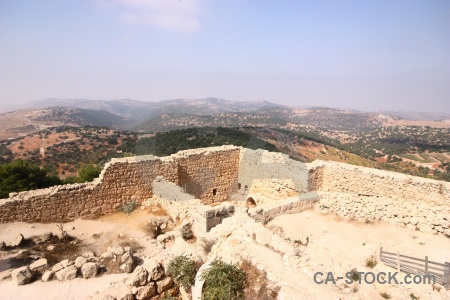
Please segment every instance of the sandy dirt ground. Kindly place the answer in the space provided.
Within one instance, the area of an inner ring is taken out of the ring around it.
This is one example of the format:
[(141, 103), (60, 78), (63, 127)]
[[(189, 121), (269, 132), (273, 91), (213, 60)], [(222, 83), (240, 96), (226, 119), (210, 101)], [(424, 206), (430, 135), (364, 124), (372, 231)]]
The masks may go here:
[[(441, 263), (450, 262), (450, 239), (441, 235), (435, 235), (407, 229), (385, 223), (366, 224), (362, 222), (344, 220), (336, 215), (322, 215), (318, 210), (310, 210), (297, 214), (283, 215), (276, 218), (268, 224), (283, 227), (284, 236), (293, 240), (300, 240), (305, 241), (306, 237), (310, 237), (308, 246), (303, 248), (303, 255), (309, 261), (309, 265), (303, 271), (311, 275), (318, 271), (332, 272), (336, 276), (343, 276), (347, 272), (355, 268), (359, 271), (386, 272), (395, 272), (396, 270), (379, 263), (373, 270), (366, 267), (366, 259), (376, 252), (377, 256), (381, 246), (384, 251), (394, 252), (398, 251), (402, 254), (423, 259), (427, 255), (429, 260)], [(432, 285), (403, 285), (399, 287), (388, 285), (377, 285), (369, 286), (363, 283), (358, 288), (366, 289), (375, 287), (378, 293), (388, 292), (395, 299), (411, 299), (404, 295), (413, 293), (423, 299), (450, 299), (450, 291), (446, 291), (442, 288), (440, 294), (434, 291)], [(356, 292), (355, 299), (359, 299)]]
[[(108, 246), (130, 246), (136, 251), (135, 256), (141, 258), (150, 257), (161, 251), (155, 244), (155, 241), (151, 239), (143, 228), (150, 218), (157, 217), (150, 214), (148, 210), (138, 210), (128, 215), (121, 213), (117, 213), (94, 220), (77, 220), (64, 224), (64, 228), (70, 236), (78, 238), (81, 242), (81, 246), (73, 259), (77, 256), (87, 251), (92, 251), (98, 256), (106, 250)], [(8, 264), (8, 258), (12, 255), (0, 250), (0, 299), (30, 300), (85, 299), (92, 297), (98, 292), (107, 289), (114, 284), (125, 280), (130, 274), (107, 274), (89, 279), (77, 278), (73, 280), (62, 282), (55, 280), (47, 282), (36, 281), (28, 285), (18, 286), (13, 283), (9, 275), (12, 270)], [(57, 235), (59, 231), (55, 223), (43, 224), (37, 223), (31, 224), (19, 222), (0, 224), (0, 240), (7, 243), (20, 233), (26, 238), (50, 231)]]

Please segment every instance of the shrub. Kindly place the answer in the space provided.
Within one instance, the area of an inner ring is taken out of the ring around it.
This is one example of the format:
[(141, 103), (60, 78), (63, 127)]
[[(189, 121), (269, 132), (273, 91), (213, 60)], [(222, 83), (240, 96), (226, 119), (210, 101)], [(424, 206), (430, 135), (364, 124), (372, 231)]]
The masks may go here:
[(190, 224), (185, 224), (181, 229), (181, 234), (183, 239), (185, 240), (189, 240), (195, 237), (194, 236), (194, 235)]
[(205, 253), (210, 253), (212, 249), (213, 245), (214, 247), (215, 242), (214, 240), (210, 240), (206, 238), (201, 238), (200, 243), (201, 248), (202, 248)]
[(135, 201), (131, 202), (126, 203), (119, 208), (118, 210), (123, 212), (124, 213), (129, 214), (133, 211), (138, 207), (139, 203)]
[(162, 300), (175, 300), (175, 298), (171, 296), (170, 296), (168, 292), (163, 293), (165, 294), (159, 299)]
[(382, 298), (383, 297), (385, 299), (390, 299), (393, 297), (391, 295), (386, 292), (380, 294)]
[(417, 295), (416, 297), (414, 293), (410, 293), (410, 295), (409, 295), (411, 299), (412, 300), (418, 300), (419, 298)]
[(354, 282), (358, 281), (360, 278), (356, 269), (352, 269), (351, 271), (352, 275), (353, 276), (351, 276)]
[(216, 260), (211, 263), (211, 268), (207, 270), (202, 274), (205, 284), (203, 291), (203, 300), (215, 300), (244, 299), (244, 289), (247, 284), (247, 275), (245, 271), (233, 265), (225, 263), (219, 260)]
[(377, 265), (377, 260), (375, 254), (373, 254), (368, 258), (366, 260), (366, 267), (373, 268)]
[(197, 271), (196, 270), (194, 261), (184, 256), (178, 256), (173, 259), (169, 263), (167, 272), (172, 277), (174, 281), (178, 286), (182, 286), (186, 289), (189, 289), (190, 286), (194, 284)]

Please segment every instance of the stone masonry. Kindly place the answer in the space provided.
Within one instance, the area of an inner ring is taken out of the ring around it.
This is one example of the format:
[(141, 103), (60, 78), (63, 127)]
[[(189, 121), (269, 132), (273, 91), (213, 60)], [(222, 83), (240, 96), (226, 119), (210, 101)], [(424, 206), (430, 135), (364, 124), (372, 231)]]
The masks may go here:
[[(380, 220), (425, 231), (450, 235), (450, 183), (368, 168), (333, 162), (316, 161), (309, 164), (291, 160), (287, 155), (259, 150), (253, 150), (230, 146), (221, 146), (183, 151), (167, 157), (141, 156), (128, 158), (114, 159), (107, 163), (99, 178), (90, 183), (57, 186), (46, 189), (11, 194), (9, 199), (0, 200), (0, 222), (24, 221), (29, 222), (56, 222), (72, 220), (81, 217), (112, 212), (125, 203), (135, 201), (141, 203), (155, 194), (176, 200), (185, 198), (184, 193), (190, 194), (206, 205), (229, 201), (232, 195), (254, 193), (277, 193), (285, 198), (296, 198), (254, 212), (255, 216), (262, 214), (264, 220), (279, 214), (297, 212), (307, 208), (319, 201), (319, 206), (324, 213), (331, 212), (347, 217), (363, 220)], [(165, 195), (165, 188), (168, 184), (179, 186), (176, 195)], [(313, 197), (304, 202), (301, 195), (316, 191)]]

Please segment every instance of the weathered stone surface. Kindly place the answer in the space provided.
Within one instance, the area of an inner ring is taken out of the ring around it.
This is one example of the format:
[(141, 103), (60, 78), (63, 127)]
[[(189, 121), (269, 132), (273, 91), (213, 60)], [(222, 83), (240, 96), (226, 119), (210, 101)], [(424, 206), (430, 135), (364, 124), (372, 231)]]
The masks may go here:
[(147, 270), (148, 274), (148, 281), (155, 281), (160, 279), (164, 274), (164, 270), (161, 264), (158, 262), (154, 260), (149, 261), (144, 267)]
[(148, 274), (147, 270), (143, 267), (141, 266), (137, 266), (127, 281), (127, 285), (131, 287), (132, 286), (142, 286), (146, 284), (147, 282), (147, 278)]
[[(422, 228), (427, 231), (445, 233), (445, 229), (450, 229), (448, 196), (450, 192), (450, 183), (411, 176), (397, 173), (350, 165), (342, 163), (317, 161), (307, 164), (292, 160), (286, 155), (259, 150), (244, 149), (232, 146), (222, 146), (205, 149), (195, 149), (180, 152), (167, 158), (160, 158), (148, 156), (114, 159), (106, 165), (100, 177), (93, 182), (51, 187), (51, 188), (11, 194), (10, 201), (0, 202), (0, 222), (4, 223), (19, 220), (46, 222), (73, 219), (98, 213), (109, 213), (130, 200), (130, 196), (136, 196), (140, 199), (151, 198), (155, 192), (163, 194), (169, 200), (178, 200), (190, 194), (200, 199), (204, 204), (208, 204), (226, 201), (233, 195), (241, 195), (243, 201), (246, 194), (268, 192), (286, 198), (313, 191), (319, 191), (322, 195), (329, 194), (320, 201), (322, 213), (334, 213), (350, 218), (361, 220), (379, 220), (408, 227), (408, 223)], [(298, 212), (304, 210), (308, 204), (294, 202), (288, 203), (259, 212), (251, 208), (249, 212), (256, 220), (264, 222), (277, 214)], [(226, 214), (231, 215), (233, 210), (207, 212), (204, 222), (210, 227), (220, 224)], [(334, 193), (344, 195), (345, 197), (329, 196)], [(145, 170), (146, 177), (136, 170)], [(171, 185), (170, 192), (164, 190)], [(54, 205), (48, 205), (50, 199)], [(258, 206), (262, 200), (258, 198)]]
[(88, 262), (88, 263), (83, 264), (81, 268), (81, 273), (84, 278), (91, 278), (96, 276), (98, 271), (98, 266), (96, 263), (92, 262)]
[(89, 261), (88, 260), (88, 259), (84, 257), (77, 257), (75, 260), (75, 267), (80, 268)]
[(22, 245), (24, 241), (25, 240), (23, 235), (21, 234), (18, 235), (11, 240), (10, 245), (13, 247), (17, 247)]
[(124, 254), (124, 249), (122, 247), (118, 246), (114, 247), (108, 247), (108, 252), (110, 252), (115, 255), (120, 255)]
[(95, 257), (95, 254), (91, 251), (87, 251), (86, 253), (85, 251), (82, 255), (82, 257), (87, 258)]
[(39, 272), (46, 268), (48, 265), (47, 259), (41, 258), (34, 262), (29, 265), (29, 269), (34, 272)]
[[(182, 151), (172, 156), (168, 159), (151, 156), (116, 158), (105, 164), (104, 169), (100, 177), (92, 182), (79, 184), (71, 184), (43, 189), (23, 192), (11, 195), (13, 201), (6, 201), (0, 205), (0, 222), (3, 223), (18, 220), (25, 220), (29, 222), (57, 222), (61, 220), (72, 220), (80, 217), (106, 213), (115, 211), (117, 207), (130, 201), (130, 195), (139, 195), (140, 199), (150, 198), (153, 194), (153, 187), (147, 183), (152, 181), (158, 176), (164, 176), (168, 182), (175, 182), (185, 186), (186, 192), (200, 199), (206, 203), (220, 202), (226, 200), (237, 191), (237, 173), (239, 165), (240, 148), (232, 146), (222, 146), (218, 147)], [(142, 176), (142, 172), (136, 172), (136, 169), (145, 170), (146, 176)], [(59, 200), (51, 202), (55, 205), (48, 205), (49, 198)], [(209, 172), (202, 172), (208, 168)], [(118, 182), (121, 184), (110, 184)], [(123, 180), (124, 176), (128, 180)]]
[(31, 272), (27, 266), (13, 270), (11, 273), (12, 279), (15, 284), (19, 285), (23, 285), (27, 284), (31, 281), (32, 277), (32, 273)]
[(154, 295), (156, 294), (155, 285), (152, 283), (146, 286), (138, 287), (137, 290), (135, 297), (138, 300), (144, 299), (148, 299)]
[(41, 278), (42, 281), (47, 282), (51, 280), (53, 278), (54, 272), (53, 272), (49, 270), (45, 271)]
[(77, 268), (74, 266), (69, 266), (67, 267), (62, 269), (56, 272), (55, 273), (56, 278), (61, 281), (71, 280), (75, 278), (76, 278), (77, 272)]
[(130, 252), (126, 252), (122, 255), (121, 260), (121, 264), (119, 268), (122, 272), (127, 273), (129, 273), (133, 271), (134, 265), (134, 257), (132, 253)]
[(171, 287), (172, 287), (174, 283), (172, 277), (169, 276), (157, 282), (156, 281), (157, 291), (160, 294), (167, 290)]
[(103, 253), (102, 253), (100, 257), (100, 259), (112, 259), (116, 256), (114, 254), (108, 251)]
[(53, 233), (51, 232), (47, 232), (34, 239), (34, 242), (37, 244), (43, 244), (49, 242), (53, 236)]
[(56, 264), (52, 267), (52, 272), (57, 272), (65, 267), (60, 263), (58, 263)]

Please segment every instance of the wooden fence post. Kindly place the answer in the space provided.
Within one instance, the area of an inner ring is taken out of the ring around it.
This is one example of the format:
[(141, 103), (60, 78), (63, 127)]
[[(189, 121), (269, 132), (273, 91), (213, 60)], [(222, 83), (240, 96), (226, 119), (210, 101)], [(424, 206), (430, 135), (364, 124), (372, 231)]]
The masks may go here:
[(397, 252), (397, 269), (399, 273), (400, 271), (400, 255), (398, 251)]
[(425, 275), (428, 275), (428, 256), (425, 256)]
[(383, 249), (382, 251), (383, 247), (380, 247), (379, 258), (380, 262), (382, 262), (382, 253)]

